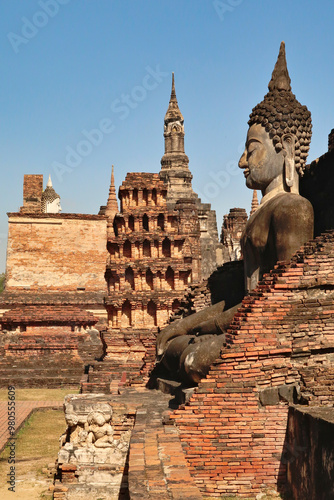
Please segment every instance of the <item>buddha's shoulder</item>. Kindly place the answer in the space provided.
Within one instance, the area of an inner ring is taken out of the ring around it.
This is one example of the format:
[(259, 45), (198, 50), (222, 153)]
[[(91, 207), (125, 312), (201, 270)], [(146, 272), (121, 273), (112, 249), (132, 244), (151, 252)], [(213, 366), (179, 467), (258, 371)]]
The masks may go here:
[(297, 209), (309, 209), (313, 210), (312, 205), (310, 201), (298, 194), (294, 193), (281, 193), (270, 200), (269, 199), (268, 206), (270, 205), (274, 208), (290, 209), (296, 208)]
[(304, 216), (308, 217), (313, 216), (313, 209), (312, 205), (310, 201), (298, 194), (292, 193), (282, 193), (268, 202), (268, 206), (271, 201), (271, 209), (273, 214), (280, 215), (295, 217), (299, 217)]

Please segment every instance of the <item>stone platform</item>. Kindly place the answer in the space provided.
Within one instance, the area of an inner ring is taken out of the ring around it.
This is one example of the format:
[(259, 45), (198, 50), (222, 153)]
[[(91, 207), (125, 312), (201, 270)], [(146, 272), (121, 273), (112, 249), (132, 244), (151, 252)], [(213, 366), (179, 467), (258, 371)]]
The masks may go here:
[[(148, 390), (142, 387), (120, 389), (121, 394), (101, 395), (104, 403), (108, 403), (113, 409), (114, 436), (121, 436), (123, 432), (128, 430), (131, 417), (135, 417), (131, 435), (129, 449), (125, 463), (116, 471), (105, 465), (103, 469), (97, 465), (97, 475), (104, 478), (100, 485), (96, 484), (85, 484), (83, 476), (79, 477), (83, 466), (75, 463), (71, 458), (68, 463), (61, 464), (58, 471), (59, 477), (55, 482), (54, 499), (70, 500), (75, 498), (86, 499), (98, 498), (105, 500), (129, 500), (166, 500), (179, 500), (183, 499), (200, 500), (202, 497), (188, 470), (181, 444), (178, 431), (169, 418), (170, 413), (173, 409), (173, 403), (167, 395), (155, 390)], [(84, 407), (80, 402), (80, 397), (91, 404), (92, 398), (100, 396), (83, 394), (75, 396), (77, 406)], [(113, 479), (118, 481), (118, 491), (110, 484)], [(106, 474), (110, 474), (110, 482), (106, 480)], [(125, 416), (120, 418), (120, 408)], [(95, 468), (92, 463), (90, 469)], [(87, 469), (85, 464), (85, 474)]]

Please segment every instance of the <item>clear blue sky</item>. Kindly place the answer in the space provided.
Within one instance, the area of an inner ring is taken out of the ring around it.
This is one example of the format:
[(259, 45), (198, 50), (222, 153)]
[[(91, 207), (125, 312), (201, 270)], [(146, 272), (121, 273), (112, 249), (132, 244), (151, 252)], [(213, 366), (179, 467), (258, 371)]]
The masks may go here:
[[(266, 0), (46, 0), (0, 0), (1, 107), (0, 130), (1, 193), (0, 200), (0, 271), (5, 270), (7, 211), (17, 211), (22, 204), (23, 174), (43, 173), (45, 185), (50, 172), (56, 192), (60, 193), (63, 212), (96, 213), (107, 200), (111, 163), (115, 165), (116, 184), (120, 185), (128, 171), (158, 172), (163, 151), (163, 120), (170, 96), (171, 72), (175, 71), (176, 91), (186, 130), (185, 145), (193, 175), (193, 188), (216, 210), (219, 229), (224, 215), (233, 207), (250, 208), (251, 193), (244, 185), (243, 175), (236, 167), (245, 138), (249, 112), (265, 95), (282, 39), (286, 42), (287, 59), (293, 90), (298, 100), (311, 110), (313, 121), (313, 136), (309, 161), (326, 152), (328, 134), (334, 125), (333, 72), (334, 46), (334, 4), (332, 0), (316, 2), (301, 0), (273, 2)], [(86, 134), (102, 125), (103, 132), (90, 136), (92, 143), (87, 150)], [(81, 151), (69, 168), (66, 156), (69, 150)]]

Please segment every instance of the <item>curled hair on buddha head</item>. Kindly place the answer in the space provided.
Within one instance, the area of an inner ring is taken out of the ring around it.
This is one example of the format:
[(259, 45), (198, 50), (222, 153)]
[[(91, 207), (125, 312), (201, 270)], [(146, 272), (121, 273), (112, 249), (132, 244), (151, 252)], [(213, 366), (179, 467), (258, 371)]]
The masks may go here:
[(291, 90), (291, 82), (287, 68), (285, 52), (285, 43), (281, 42), (278, 58), (268, 86), (269, 91), (264, 98), (262, 102), (255, 106), (252, 111), (248, 122), (249, 126), (256, 124), (264, 126), (273, 142), (275, 148), (277, 152), (281, 151), (283, 148), (282, 140), (285, 135), (290, 134), (295, 137), (295, 168), (301, 177), (304, 172), (306, 159), (308, 154), (311, 138), (312, 130), (311, 115), (306, 106), (300, 104)]
[(45, 190), (43, 191), (41, 199), (41, 204), (42, 212), (46, 213), (46, 207), (47, 203), (51, 203), (57, 199), (60, 199), (60, 197), (55, 191), (52, 184), (51, 177), (49, 174), (49, 179)]

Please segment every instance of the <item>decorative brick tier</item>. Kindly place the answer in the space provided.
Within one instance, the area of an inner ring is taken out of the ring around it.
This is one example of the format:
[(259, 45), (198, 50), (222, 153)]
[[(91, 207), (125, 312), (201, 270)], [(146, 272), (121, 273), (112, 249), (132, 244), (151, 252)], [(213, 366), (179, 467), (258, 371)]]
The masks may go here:
[(207, 377), (201, 381), (197, 390), (187, 405), (178, 410), (172, 415), (179, 429), (190, 470), (202, 492), (216, 496), (237, 494), (242, 497), (253, 497), (268, 486), (282, 492), (287, 485), (286, 464), (284, 459), (289, 403), (298, 402), (306, 405), (333, 407), (334, 399), (334, 232), (331, 231), (308, 243), (295, 255), (290, 263), (279, 263), (274, 269), (243, 302), (226, 335), (227, 346), (222, 350), (220, 358), (213, 364)]
[(105, 274), (108, 286), (108, 296), (105, 301), (110, 329), (119, 329), (131, 327), (135, 329), (152, 328), (166, 324), (170, 313), (177, 308), (186, 287), (191, 283), (200, 279), (200, 231), (197, 210), (193, 200), (179, 200), (173, 208), (169, 208), (166, 201), (167, 191), (166, 185), (159, 178), (159, 174), (141, 173), (128, 173), (119, 190), (121, 205), (121, 214), (116, 214), (112, 224), (108, 222), (108, 242), (107, 246), (110, 256)]

